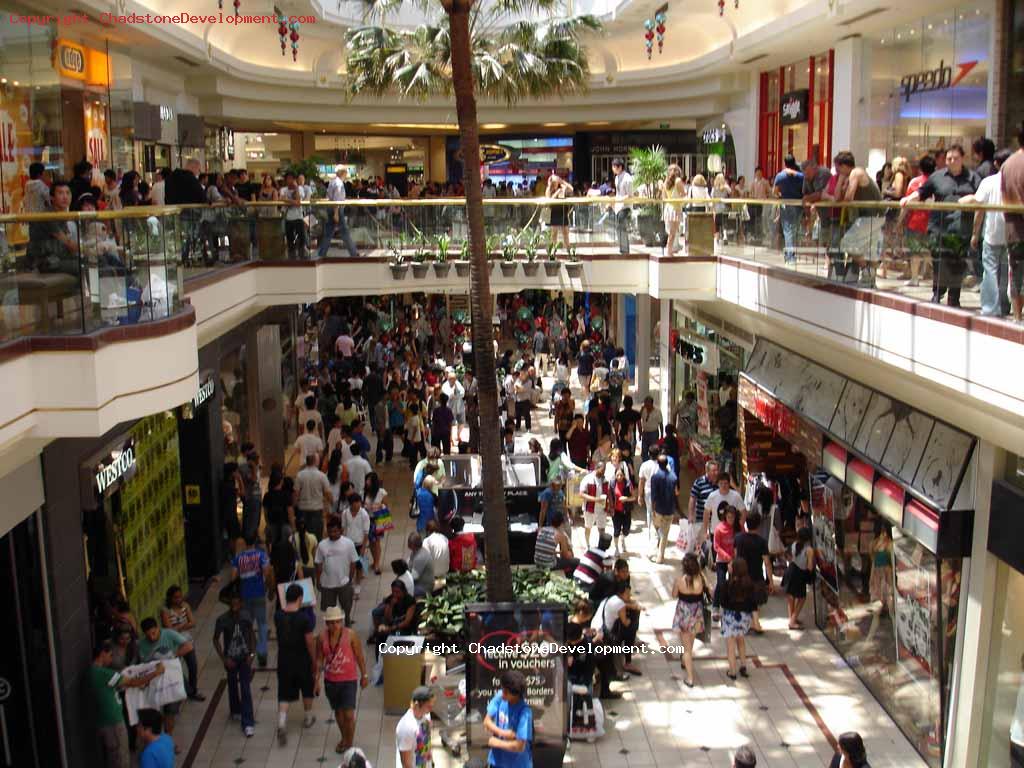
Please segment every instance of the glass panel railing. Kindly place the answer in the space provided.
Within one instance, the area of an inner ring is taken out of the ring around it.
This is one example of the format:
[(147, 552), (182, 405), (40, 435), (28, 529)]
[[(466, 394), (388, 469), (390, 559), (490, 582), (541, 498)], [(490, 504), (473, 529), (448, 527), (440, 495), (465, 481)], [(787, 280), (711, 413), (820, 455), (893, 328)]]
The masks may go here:
[[(2, 341), (33, 334), (69, 334), (165, 318), (180, 310), (188, 279), (255, 260), (263, 262), (376, 257), (412, 267), (422, 277), (432, 263), (456, 262), (460, 276), (467, 275), (459, 263), (468, 257), (468, 229), (464, 199), (358, 199), (335, 203), (317, 200), (294, 206), (276, 202), (135, 208), (118, 211), (0, 216)], [(483, 202), (488, 254), (493, 262), (548, 263), (551, 275), (560, 268), (553, 262), (619, 254), (640, 258), (736, 257), (791, 271), (815, 279), (859, 288), (895, 292), (914, 300), (939, 301), (997, 316), (1020, 313), (1021, 259), (996, 248), (984, 261), (973, 233), (982, 231), (980, 217), (1024, 212), (1024, 207), (939, 204), (872, 202), (805, 204), (801, 201), (703, 198), (692, 194), (680, 199), (585, 197), (564, 200), (489, 198)], [(534, 274), (539, 267), (508, 267), (506, 274)]]

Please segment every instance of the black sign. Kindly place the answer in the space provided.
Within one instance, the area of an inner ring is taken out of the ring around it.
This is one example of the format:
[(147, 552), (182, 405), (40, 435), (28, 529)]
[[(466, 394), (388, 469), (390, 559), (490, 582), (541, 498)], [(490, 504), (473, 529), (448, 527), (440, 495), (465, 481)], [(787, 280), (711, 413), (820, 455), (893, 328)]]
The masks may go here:
[(676, 343), (675, 351), (685, 359), (690, 361), (697, 365), (702, 365), (704, 362), (704, 356), (705, 352), (703, 348), (692, 344), (680, 338)]
[(595, 154), (611, 154), (626, 155), (633, 147), (648, 147), (654, 145), (663, 146), (668, 153), (680, 153), (695, 152), (697, 148), (697, 135), (695, 130), (663, 130), (657, 131), (600, 132), (589, 134), (590, 153)]
[(954, 87), (972, 70), (977, 66), (977, 61), (968, 61), (957, 65), (957, 71), (955, 78), (951, 67), (944, 64), (944, 60), (940, 60), (940, 64), (936, 69), (910, 74), (903, 77), (900, 82), (900, 88), (907, 103), (911, 96), (920, 93), (942, 90)]
[(809, 93), (808, 89), (799, 89), (783, 94), (780, 107), (781, 121), (781, 125), (789, 125), (806, 123), (808, 119), (808, 107)]
[(567, 707), (567, 656), (564, 652), (567, 611), (565, 606), (552, 604), (484, 603), (465, 605), (465, 624), (467, 635), (467, 743), (471, 751), (487, 748), (488, 736), (483, 724), (488, 704), (500, 687), (500, 677), (506, 670), (517, 670), (525, 676), (527, 685), (526, 699), (532, 711), (534, 727), (532, 749), (533, 765), (537, 768), (554, 768), (562, 766), (569, 725)]

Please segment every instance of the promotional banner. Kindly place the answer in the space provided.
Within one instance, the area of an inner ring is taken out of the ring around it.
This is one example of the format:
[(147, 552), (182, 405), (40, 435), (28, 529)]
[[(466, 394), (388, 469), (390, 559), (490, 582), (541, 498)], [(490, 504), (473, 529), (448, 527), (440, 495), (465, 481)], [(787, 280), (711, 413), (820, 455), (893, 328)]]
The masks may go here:
[(103, 103), (86, 101), (84, 108), (84, 121), (87, 156), (88, 161), (95, 166), (103, 167), (109, 163), (109, 150), (107, 126), (107, 112), (106, 107)]
[(567, 654), (559, 652), (564, 649), (567, 608), (562, 604), (478, 603), (465, 605), (465, 624), (467, 635), (467, 743), (474, 757), (487, 747), (488, 735), (483, 724), (488, 704), (500, 688), (500, 676), (507, 670), (517, 670), (525, 676), (527, 685), (526, 699), (532, 710), (534, 724), (533, 765), (539, 768), (555, 768), (562, 765), (568, 732)]
[[(0, 197), (3, 213), (21, 213), (24, 193), (24, 185), (28, 178), (28, 167), (36, 158), (36, 151), (32, 143), (30, 98), (28, 89), (0, 84), (0, 178), (2, 182)], [(10, 225), (6, 230), (8, 243), (19, 243), (27, 240), (27, 229), (19, 225)]]
[(816, 568), (822, 581), (836, 594), (839, 590), (836, 556), (835, 507), (839, 502), (832, 487), (812, 479), (811, 501), (813, 526), (813, 544), (816, 555)]
[(710, 427), (710, 418), (708, 404), (708, 377), (706, 372), (702, 370), (698, 372), (697, 379), (697, 400), (698, 422), (698, 433), (703, 436), (710, 436), (711, 432)]
[(904, 538), (894, 542), (895, 570), (896, 574), (895, 617), (898, 660), (914, 680), (932, 675), (933, 627), (937, 624), (938, 612), (937, 578), (933, 556), (919, 544)]

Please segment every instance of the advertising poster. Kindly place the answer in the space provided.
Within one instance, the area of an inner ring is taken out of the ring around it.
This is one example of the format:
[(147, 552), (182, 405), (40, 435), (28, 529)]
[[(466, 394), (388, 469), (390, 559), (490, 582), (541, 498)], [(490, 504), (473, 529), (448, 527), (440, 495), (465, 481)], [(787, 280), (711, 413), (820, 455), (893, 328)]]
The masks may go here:
[[(25, 183), (28, 179), (28, 167), (36, 158), (36, 150), (33, 145), (30, 114), (30, 98), (28, 89), (14, 87), (0, 84), (0, 172), (2, 213), (21, 213)], [(27, 240), (27, 228), (13, 224), (6, 229), (8, 243), (19, 243)]]
[(839, 502), (832, 488), (812, 478), (812, 491), (811, 496), (813, 531), (813, 546), (817, 554), (816, 567), (822, 581), (834, 592), (838, 593), (839, 589), (836, 553), (836, 542), (835, 527), (836, 523), (835, 506)]
[(527, 684), (527, 700), (532, 710), (534, 725), (533, 764), (539, 768), (555, 768), (562, 765), (569, 725), (568, 714), (567, 655), (558, 651), (565, 645), (566, 606), (550, 604), (479, 603), (465, 606), (468, 657), (467, 666), (467, 740), (472, 756), (480, 756), (486, 749), (488, 736), (483, 724), (489, 702), (500, 689), (500, 676), (507, 670), (518, 670), (525, 676)]
[(708, 378), (706, 372), (700, 371), (697, 376), (697, 400), (698, 422), (698, 433), (703, 436), (710, 436), (711, 432), (710, 427), (710, 417), (708, 403)]
[(95, 166), (103, 167), (109, 164), (109, 151), (107, 125), (107, 115), (106, 106), (100, 102), (90, 102), (86, 100), (84, 107), (84, 120), (87, 160)]
[(895, 599), (896, 638), (899, 661), (912, 679), (932, 676), (932, 634), (938, 618), (935, 563), (933, 556), (917, 543), (904, 538), (893, 543), (896, 582)]

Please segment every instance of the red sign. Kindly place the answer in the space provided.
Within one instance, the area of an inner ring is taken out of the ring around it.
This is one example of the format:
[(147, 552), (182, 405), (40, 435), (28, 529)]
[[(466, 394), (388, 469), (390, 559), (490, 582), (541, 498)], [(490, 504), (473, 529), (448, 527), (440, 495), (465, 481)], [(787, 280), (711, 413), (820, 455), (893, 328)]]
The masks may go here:
[(744, 409), (755, 416), (760, 422), (774, 431), (812, 461), (817, 462), (821, 460), (822, 440), (821, 432), (797, 413), (746, 378), (740, 377), (738, 389), (738, 404)]

